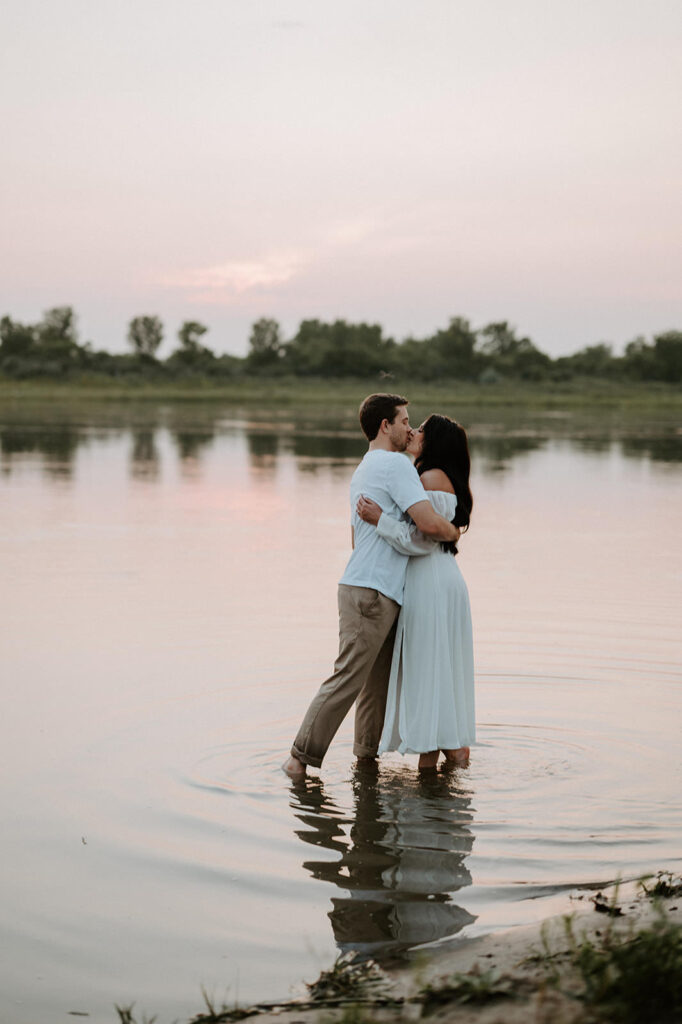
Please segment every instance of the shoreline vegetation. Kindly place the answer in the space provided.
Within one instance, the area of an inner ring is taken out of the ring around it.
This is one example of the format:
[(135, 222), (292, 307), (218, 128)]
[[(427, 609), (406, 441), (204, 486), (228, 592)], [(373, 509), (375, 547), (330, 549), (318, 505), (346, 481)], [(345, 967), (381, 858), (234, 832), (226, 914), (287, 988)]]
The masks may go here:
[(138, 379), (120, 380), (87, 374), (61, 379), (11, 379), (0, 374), (0, 402), (6, 404), (38, 402), (51, 403), (78, 401), (137, 403), (174, 402), (244, 405), (319, 407), (336, 409), (345, 406), (354, 410), (363, 396), (374, 391), (389, 390), (407, 394), (411, 403), (439, 407), (519, 407), (528, 411), (610, 410), (675, 412), (682, 408), (682, 388), (674, 383), (577, 378), (564, 382), (506, 380), (488, 384), (450, 379), (431, 382), (369, 378), (347, 378), (340, 380), (289, 377), (269, 378), (247, 376), (219, 381), (203, 378), (173, 381)]
[[(627, 885), (616, 884), (604, 890), (576, 889), (571, 897), (573, 913), (548, 918), (542, 923), (500, 931), (461, 943), (449, 949), (429, 951), (412, 965), (381, 968), (372, 961), (354, 962), (352, 956), (342, 956), (314, 982), (306, 983), (307, 997), (250, 1006), (220, 1005), (202, 989), (205, 1009), (191, 1018), (190, 1024), (220, 1024), (247, 1019), (259, 1024), (392, 1024), (423, 1019), (454, 1024), (633, 1024), (648, 1020), (656, 1024), (673, 1024), (682, 1020), (682, 880), (669, 872), (660, 872), (656, 878)], [(134, 1006), (116, 1007), (121, 1024), (144, 1024), (154, 1018), (137, 1017)]]
[(447, 325), (426, 337), (397, 340), (384, 334), (381, 324), (352, 323), (340, 318), (330, 323), (316, 319), (302, 320), (294, 336), (285, 338), (278, 320), (262, 317), (251, 324), (247, 355), (217, 354), (203, 342), (209, 328), (197, 321), (184, 321), (177, 332), (177, 345), (164, 360), (157, 357), (164, 338), (164, 325), (157, 315), (134, 316), (127, 328), (128, 353), (115, 354), (79, 340), (76, 314), (72, 306), (59, 306), (46, 310), (38, 323), (22, 323), (6, 315), (0, 318), (0, 379), (7, 381), (44, 381), (92, 386), (98, 381), (119, 385), (141, 384), (183, 389), (237, 386), (259, 379), (271, 389), (284, 380), (328, 382), (332, 387), (349, 380), (374, 380), (374, 390), (396, 391), (402, 388), (456, 382), (458, 387), (476, 385), (490, 389), (508, 384), (584, 390), (586, 381), (622, 386), (635, 382), (678, 384), (682, 382), (682, 330), (669, 329), (648, 339), (640, 335), (627, 343), (621, 356), (606, 342), (589, 345), (569, 355), (552, 358), (506, 320), (475, 328), (466, 317), (452, 316)]

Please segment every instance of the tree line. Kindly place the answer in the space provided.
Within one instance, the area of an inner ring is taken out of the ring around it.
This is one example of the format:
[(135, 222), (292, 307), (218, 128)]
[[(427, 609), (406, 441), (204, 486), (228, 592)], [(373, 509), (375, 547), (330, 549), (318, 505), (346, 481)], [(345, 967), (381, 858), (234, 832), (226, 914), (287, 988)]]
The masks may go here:
[(0, 374), (12, 379), (72, 378), (92, 373), (114, 378), (180, 379), (246, 376), (345, 377), (377, 377), (425, 381), (453, 379), (492, 383), (505, 379), (562, 381), (577, 377), (588, 377), (676, 382), (682, 381), (682, 331), (668, 330), (648, 340), (639, 336), (626, 345), (623, 355), (615, 355), (610, 345), (602, 343), (585, 347), (571, 355), (551, 358), (505, 320), (474, 329), (465, 317), (452, 317), (447, 326), (424, 338), (409, 337), (401, 341), (385, 336), (379, 324), (303, 320), (293, 338), (285, 339), (279, 321), (263, 317), (252, 324), (247, 356), (218, 355), (203, 342), (209, 328), (197, 321), (184, 321), (177, 332), (177, 345), (165, 360), (156, 356), (164, 337), (164, 325), (158, 316), (135, 316), (128, 325), (129, 354), (114, 354), (79, 341), (74, 309), (67, 305), (47, 310), (37, 324), (24, 324), (5, 315), (0, 321)]

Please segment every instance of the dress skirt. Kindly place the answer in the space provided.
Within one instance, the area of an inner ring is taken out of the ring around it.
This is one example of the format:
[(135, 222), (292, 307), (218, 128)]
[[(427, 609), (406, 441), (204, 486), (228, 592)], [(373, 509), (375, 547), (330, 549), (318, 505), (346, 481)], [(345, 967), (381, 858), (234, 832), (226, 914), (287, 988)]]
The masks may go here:
[(471, 745), (475, 740), (474, 670), (472, 626), (468, 591), (455, 557), (436, 545), (431, 555), (410, 558), (407, 569), (403, 605), (399, 616), (391, 669), (384, 726), (378, 750), (417, 754), (442, 749), (455, 749)]

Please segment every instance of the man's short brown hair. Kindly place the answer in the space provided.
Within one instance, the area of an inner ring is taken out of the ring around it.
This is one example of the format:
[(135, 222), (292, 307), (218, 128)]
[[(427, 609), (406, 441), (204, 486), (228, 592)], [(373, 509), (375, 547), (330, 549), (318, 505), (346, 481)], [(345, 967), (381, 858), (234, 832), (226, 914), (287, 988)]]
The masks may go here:
[(367, 396), (360, 405), (359, 416), (362, 429), (369, 442), (376, 438), (383, 420), (387, 419), (390, 423), (394, 421), (398, 408), (408, 404), (408, 399), (400, 395), (384, 393), (378, 393)]

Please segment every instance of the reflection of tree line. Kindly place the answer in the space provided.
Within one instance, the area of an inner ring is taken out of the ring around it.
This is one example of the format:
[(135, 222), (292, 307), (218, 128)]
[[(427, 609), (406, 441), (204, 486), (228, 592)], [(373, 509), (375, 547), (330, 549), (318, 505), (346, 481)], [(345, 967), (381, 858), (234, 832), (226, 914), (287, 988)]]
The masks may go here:
[[(351, 435), (320, 434), (312, 430), (286, 430), (246, 428), (244, 433), (251, 465), (261, 470), (274, 467), (280, 455), (294, 456), (300, 470), (313, 472), (358, 461), (366, 448), (362, 439)], [(67, 478), (72, 475), (76, 453), (81, 446), (98, 439), (75, 423), (61, 422), (45, 427), (32, 428), (26, 425), (0, 425), (0, 466), (5, 474), (11, 472), (14, 460), (29, 455), (41, 455), (44, 470), (49, 477)], [(132, 478), (154, 480), (159, 476), (161, 460), (158, 444), (159, 431), (168, 429), (182, 463), (198, 463), (220, 436), (219, 430), (205, 422), (200, 429), (142, 424), (127, 428), (131, 436), (130, 469)], [(474, 467), (482, 473), (504, 469), (516, 457), (544, 448), (549, 437), (501, 435), (470, 438)], [(676, 462), (682, 460), (682, 445), (678, 436), (648, 437), (638, 436), (618, 439), (622, 453), (627, 457), (657, 461)], [(592, 451), (605, 451), (615, 443), (611, 437), (603, 436), (582, 439), (572, 442)]]
[(5, 474), (11, 471), (13, 461), (17, 456), (38, 455), (42, 458), (42, 467), (48, 476), (59, 477), (69, 476), (76, 451), (84, 439), (77, 429), (72, 427), (58, 427), (48, 430), (33, 430), (26, 427), (6, 427), (0, 427), (0, 466)]
[[(81, 446), (92, 442), (91, 436), (74, 424), (56, 424), (47, 428), (0, 426), (0, 461), (5, 472), (10, 472), (15, 459), (31, 454), (42, 455), (43, 467), (48, 474), (68, 477), (72, 475), (76, 453)], [(362, 441), (351, 437), (318, 436), (314, 434), (293, 432), (279, 433), (247, 429), (244, 433), (251, 462), (254, 467), (262, 468), (263, 464), (272, 465), (280, 455), (289, 454), (302, 461), (301, 468), (316, 470), (321, 462), (359, 460), (362, 456), (364, 448)], [(131, 475), (137, 479), (155, 479), (159, 473), (161, 461), (158, 441), (161, 428), (154, 424), (128, 428), (131, 439), (130, 461)], [(217, 430), (205, 427), (200, 430), (169, 429), (181, 462), (198, 462), (216, 441), (219, 435)]]
[(353, 777), (353, 809), (350, 815), (333, 802), (320, 779), (310, 778), (292, 785), (292, 808), (302, 827), (294, 831), (303, 842), (335, 856), (304, 860), (303, 867), (316, 879), (333, 884), (343, 892), (331, 898), (332, 907), (329, 916), (338, 948), (373, 956), (392, 953), (455, 934), (476, 918), (452, 901), (452, 894), (471, 884), (472, 879), (465, 862), (473, 846), (471, 795), (459, 787), (455, 772), (444, 772), (420, 778), (359, 772)]

